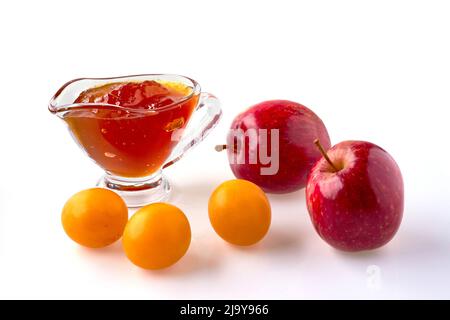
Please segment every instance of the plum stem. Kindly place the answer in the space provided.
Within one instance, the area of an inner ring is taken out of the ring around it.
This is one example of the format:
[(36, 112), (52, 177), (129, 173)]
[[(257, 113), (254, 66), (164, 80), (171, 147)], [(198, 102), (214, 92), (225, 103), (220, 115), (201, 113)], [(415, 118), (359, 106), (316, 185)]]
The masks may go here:
[(325, 159), (330, 165), (334, 170), (336, 172), (338, 172), (339, 171), (335, 165), (333, 163), (329, 157), (321, 144), (319, 139), (315, 139), (314, 142), (314, 143), (317, 147)]
[(227, 149), (227, 145), (223, 144), (221, 145), (217, 145), (215, 146), (215, 150), (218, 152), (220, 152), (226, 149)]

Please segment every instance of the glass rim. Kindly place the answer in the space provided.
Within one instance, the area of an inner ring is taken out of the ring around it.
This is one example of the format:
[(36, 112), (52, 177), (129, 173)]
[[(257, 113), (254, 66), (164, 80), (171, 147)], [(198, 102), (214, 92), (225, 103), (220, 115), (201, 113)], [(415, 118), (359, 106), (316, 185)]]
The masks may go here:
[[(150, 113), (161, 112), (172, 109), (189, 100), (196, 95), (200, 94), (201, 88), (198, 82), (189, 77), (176, 74), (160, 73), (158, 74), (141, 74), (110, 77), (87, 77), (74, 79), (67, 82), (54, 94), (49, 103), (48, 108), (50, 112), (56, 114), (62, 112), (89, 107), (95, 108), (102, 107), (109, 107), (134, 113)], [(109, 80), (113, 81), (122, 79), (133, 78), (143, 78), (145, 77), (151, 77), (155, 78), (162, 77), (173, 77), (188, 80), (192, 85), (192, 91), (181, 99), (163, 107), (155, 109), (137, 109), (113, 104), (103, 103), (72, 103), (58, 104), (57, 101), (58, 97), (71, 85), (77, 82), (85, 80), (100, 81), (105, 81)]]

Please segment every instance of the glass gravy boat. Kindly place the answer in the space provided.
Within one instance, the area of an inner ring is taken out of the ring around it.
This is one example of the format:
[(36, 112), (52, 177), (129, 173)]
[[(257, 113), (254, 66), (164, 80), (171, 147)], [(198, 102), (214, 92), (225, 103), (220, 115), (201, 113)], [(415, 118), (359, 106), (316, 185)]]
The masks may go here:
[[(202, 92), (199, 84), (194, 80), (180, 75), (164, 74), (146, 74), (144, 75), (126, 76), (110, 78), (84, 78), (72, 80), (61, 87), (50, 101), (49, 111), (65, 121), (73, 138), (89, 157), (105, 170), (105, 174), (100, 180), (98, 185), (112, 190), (121, 195), (129, 207), (138, 207), (154, 202), (165, 200), (170, 192), (170, 185), (161, 171), (179, 160), (185, 152), (200, 142), (218, 122), (221, 116), (220, 102), (211, 94)], [(184, 95), (173, 103), (152, 109), (135, 109), (107, 103), (75, 103), (80, 94), (90, 89), (108, 85), (128, 83), (140, 83), (145, 81), (155, 81), (164, 85), (181, 86), (184, 90)]]

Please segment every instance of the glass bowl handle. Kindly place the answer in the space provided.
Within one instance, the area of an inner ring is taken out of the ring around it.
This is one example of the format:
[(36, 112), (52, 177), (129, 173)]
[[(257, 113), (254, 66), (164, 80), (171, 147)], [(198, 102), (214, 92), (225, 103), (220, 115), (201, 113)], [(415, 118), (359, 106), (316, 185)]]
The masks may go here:
[(162, 167), (165, 168), (180, 160), (186, 152), (203, 140), (215, 126), (221, 118), (222, 113), (219, 100), (214, 95), (207, 93), (201, 93), (200, 95), (199, 102), (190, 119), (186, 127), (186, 128), (174, 131), (172, 138), (173, 141), (179, 141), (173, 150), (168, 160)]

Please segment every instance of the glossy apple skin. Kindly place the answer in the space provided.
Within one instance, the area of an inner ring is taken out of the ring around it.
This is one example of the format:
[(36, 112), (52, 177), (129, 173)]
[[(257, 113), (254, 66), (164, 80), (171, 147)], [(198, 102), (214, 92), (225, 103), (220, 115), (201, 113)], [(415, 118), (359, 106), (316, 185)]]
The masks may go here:
[(362, 141), (344, 141), (332, 147), (327, 153), (333, 163), (343, 169), (335, 173), (325, 159), (321, 158), (311, 171), (306, 188), (306, 197), (308, 210), (313, 224), (318, 234), (329, 244), (338, 249), (346, 251), (359, 251), (375, 249), (382, 246), (391, 240), (399, 228), (402, 218), (404, 206), (404, 189), (402, 175), (398, 166), (395, 161), (386, 151), (374, 144)]
[[(230, 129), (241, 129), (245, 132), (249, 129), (279, 129), (279, 146), (273, 150), (279, 153), (279, 171), (273, 175), (261, 175), (261, 167), (268, 167), (259, 161), (254, 164), (247, 163), (243, 164), (233, 163), (232, 159), (236, 156), (236, 143), (232, 135), (227, 136), (227, 151), (231, 169), (237, 178), (249, 180), (262, 188), (265, 192), (274, 193), (289, 193), (305, 187), (309, 171), (321, 156), (314, 144), (314, 140), (319, 138), (326, 150), (331, 146), (330, 139), (326, 128), (322, 121), (313, 111), (298, 103), (286, 100), (272, 100), (256, 104), (237, 116), (234, 120)], [(248, 159), (250, 153), (257, 153), (259, 145), (255, 147), (246, 142), (243, 154)]]

